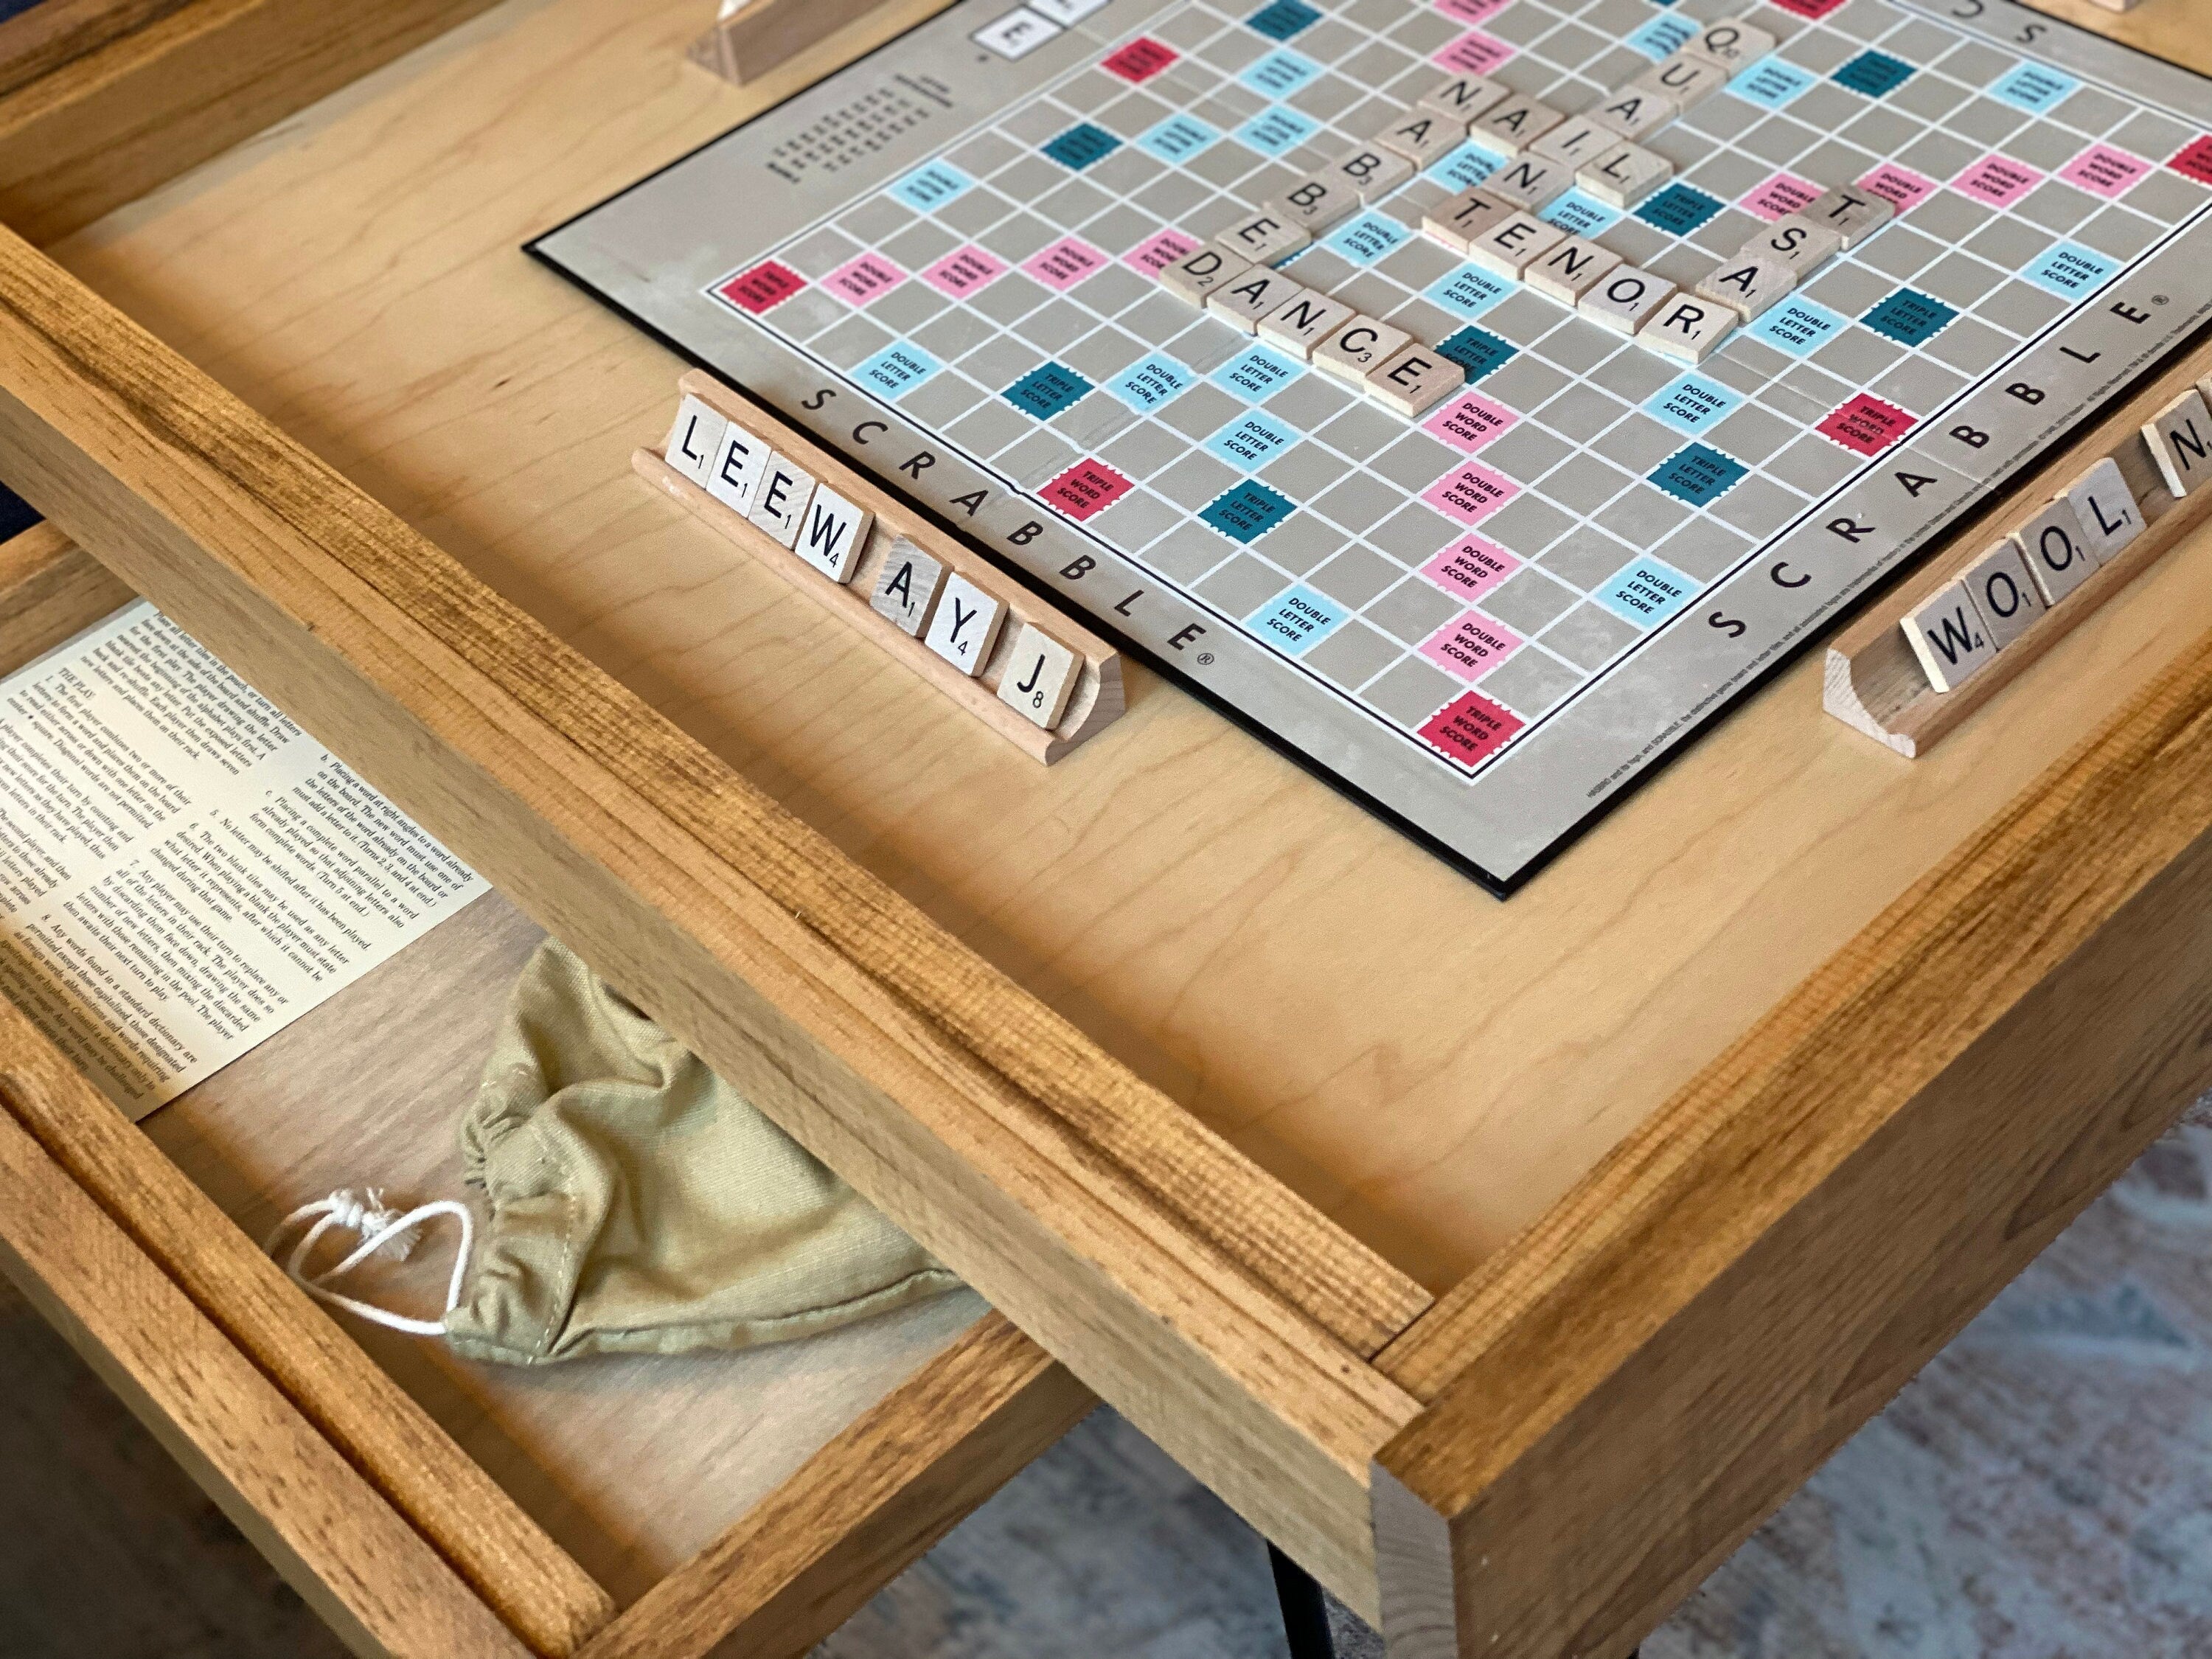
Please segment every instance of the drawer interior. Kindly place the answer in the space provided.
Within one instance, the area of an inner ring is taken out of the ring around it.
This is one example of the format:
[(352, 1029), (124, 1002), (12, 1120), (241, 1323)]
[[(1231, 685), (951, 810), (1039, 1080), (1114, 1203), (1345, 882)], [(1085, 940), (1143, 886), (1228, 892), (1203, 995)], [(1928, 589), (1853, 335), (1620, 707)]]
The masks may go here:
[[(631, 1602), (752, 1508), (842, 1428), (921, 1367), (988, 1310), (981, 1299), (964, 1290), (820, 1337), (736, 1353), (588, 1358), (544, 1368), (497, 1367), (458, 1358), (441, 1343), (380, 1328), (340, 1312), (338, 1322), (532, 1516), (623, 1605)], [(456, 1123), (471, 1099), (511, 983), (543, 933), (494, 890), (369, 975), (145, 1120), (146, 1133), (252, 1237), (260, 1240), (289, 1211), (343, 1187), (382, 1186), (395, 1206), (465, 1195)], [(441, 1304), (453, 1237), (449, 1226), (426, 1235), (406, 1263), (374, 1263), (355, 1277), (356, 1295), (428, 1316)]]
[[(459, 1358), (441, 1343), (386, 1329), (337, 1312), (337, 1322), (549, 1535), (625, 1607), (705, 1548), (889, 1394), (925, 1370), (989, 1311), (981, 1297), (963, 1290), (818, 1337), (735, 1353), (590, 1358), (542, 1368), (495, 1366)], [(380, 1187), (396, 1206), (465, 1196), (458, 1132), (515, 976), (544, 933), (494, 890), (368, 974), (143, 1121), (144, 1133), (252, 1239), (263, 1240), (288, 1212), (341, 1188)], [(128, 599), (127, 591), (44, 526), (0, 544), (0, 674), (11, 672)], [(441, 1307), (454, 1240), (450, 1228), (422, 1236), (408, 1261), (372, 1263), (354, 1279), (355, 1292), (376, 1304), (428, 1316)]]

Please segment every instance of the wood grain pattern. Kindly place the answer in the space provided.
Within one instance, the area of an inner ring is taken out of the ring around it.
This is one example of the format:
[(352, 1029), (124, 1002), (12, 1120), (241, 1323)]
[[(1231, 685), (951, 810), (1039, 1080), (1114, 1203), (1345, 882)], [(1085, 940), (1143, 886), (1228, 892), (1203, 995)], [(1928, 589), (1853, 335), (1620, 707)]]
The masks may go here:
[(2212, 1081), (2212, 636), (2205, 637), (2093, 742), (2060, 762), (1652, 1119), (1490, 1270), (1472, 1276), (1381, 1357), (1382, 1369), (1432, 1403), (1378, 1459), (1377, 1522), (1386, 1613), (1412, 1653), (1446, 1652), (1454, 1614), (1462, 1643), (1496, 1640), (1514, 1654), (1620, 1656)]
[[(1178, 694), (1139, 680), (1122, 729), (1065, 776), (1023, 777), (858, 646), (846, 652), (771, 587), (732, 573), (708, 536), (637, 512), (625, 459), (664, 428), (671, 359), (515, 258), (515, 243), (820, 72), (827, 48), (744, 95), (670, 68), (696, 13), (670, 0), (607, 14), (579, 0), (556, 0), (331, 112), (189, 192), (173, 192), (64, 250), (68, 263), (455, 550), (465, 562), (828, 832), (866, 866), (1402, 1267), (1442, 1286), (1493, 1250), (1871, 918), (2212, 621), (2205, 541), (2196, 538), (2059, 647), (2083, 695), (2060, 708), (2003, 696), (1940, 756), (1908, 771), (1812, 714), (1816, 676), (1803, 666), (1734, 716), (1511, 905), (1502, 909)], [(1212, 1399), (1176, 1450), (1217, 1484), (1225, 1454), (1184, 1449), (1235, 1423)], [(2201, 48), (2184, 15), (2153, 2), (2123, 21)], [(1296, 1483), (1310, 1465), (1263, 1470), (1264, 1447), (1231, 1470), (1238, 1491)], [(911, 739), (896, 757), (851, 734), (893, 720)], [(1157, 1402), (1175, 1377), (1112, 1377)], [(578, 110), (621, 111), (580, 133)]]
[[(58, 249), (63, 262), (318, 452), (1285, 1184), (1421, 1282), (1441, 1290), (1526, 1225), (1647, 1114), (2212, 621), (2200, 539), (2172, 555), (2054, 653), (2053, 672), (2087, 691), (2061, 704), (2008, 695), (1915, 769), (1818, 714), (1819, 663), (1803, 661), (1698, 743), (1509, 904), (1498, 905), (1368, 815), (1139, 666), (1131, 668), (1129, 714), (1074, 764), (1040, 772), (775, 581), (732, 560), (720, 539), (640, 497), (629, 457), (665, 434), (676, 360), (516, 254), (520, 241), (741, 119), (899, 22), (889, 11), (745, 92), (689, 70), (676, 53), (702, 23), (690, 0), (643, 0), (617, 13), (577, 0), (493, 17), (243, 157)], [(580, 109), (620, 112), (579, 131)]]
[[(1024, 752), (1048, 765), (1103, 731), (1126, 710), (1121, 658), (1110, 645), (841, 459), (704, 372), (684, 375), (678, 388), (738, 424), (875, 518), (871, 537), (877, 544), (901, 537), (1002, 601), (1007, 615), (990, 660), (970, 678), (872, 610), (868, 602), (870, 586), (884, 555), (872, 545), (848, 585), (836, 584), (668, 465), (659, 449), (640, 448), (632, 464), (644, 478), (756, 557), (766, 569), (830, 611)], [(1047, 731), (1000, 701), (997, 692), (1023, 621), (1031, 623), (1078, 657), (1079, 677), (1059, 723)]]
[(579, 1659), (799, 1659), (974, 1507), (1074, 1425), (1097, 1401), (1066, 1370), (995, 1313), (976, 1322), (942, 1358), (855, 1422), (791, 1480), (599, 1634)]
[[(1820, 962), (2212, 621), (2203, 538), (2179, 551), (2060, 648), (2084, 696), (2056, 709), (2008, 696), (1921, 769), (1905, 769), (1814, 714), (1818, 674), (1806, 664), (1732, 717), (1510, 905), (1501, 908), (1179, 694), (1135, 675), (1129, 716), (1079, 768), (1031, 778), (868, 652), (729, 562), (711, 536), (637, 509), (627, 456), (665, 431), (671, 358), (514, 258), (515, 244), (800, 85), (860, 41), (834, 42), (743, 94), (670, 66), (696, 14), (671, 0), (629, 8), (617, 21), (580, 0), (554, 0), (349, 108), (325, 113), (222, 179), (167, 197), (60, 251), (70, 266), (310, 443), (1098, 1041), (1407, 1270), (1443, 1286), (1499, 1246)], [(1171, 1447), (1218, 1486), (1294, 1485), (1304, 1468), (1221, 1469), (1185, 1450), (1223, 1420), (1212, 1415)], [(855, 735), (890, 726), (909, 735), (896, 756)], [(623, 111), (580, 138), (578, 109)], [(436, 198), (435, 215), (394, 207)]]
[(179, 6), (187, 0), (42, 0), (0, 22), (0, 97)]
[(440, 1428), (186, 1176), (91, 1087), (13, 1006), (0, 1001), (0, 1067), (14, 1082), (13, 1105), (24, 1127), (46, 1151), (296, 1408), (540, 1655), (567, 1656), (614, 1613), (613, 1602)]
[(2212, 73), (2212, 34), (2204, 30), (2200, 0), (2022, 0), (2035, 9), (2166, 58), (2202, 73)]
[(1423, 1291), (1324, 1218), (431, 545), (16, 239), (0, 237), (0, 465), (21, 492), (518, 901), (992, 1301), (1349, 1596), (1374, 1606), (1365, 1464), (1413, 1404), (1361, 1359), (1427, 1303)]
[(12, 672), (117, 610), (132, 597), (128, 587), (49, 524), (40, 523), (0, 544), (0, 676)]
[[(438, 1556), (46, 1152), (12, 1114), (0, 1113), (0, 1266), (355, 1652), (399, 1659), (525, 1659), (525, 1648)], [(89, 1091), (51, 1049), (35, 1077), (21, 1063), (40, 1042), (10, 1010), (0, 1010), (11, 1051), (0, 1088), (8, 1106), (21, 1111), (50, 1090)]]
[(147, 191), (491, 4), (491, 0), (190, 0), (178, 8), (143, 5), (139, 25), (64, 61), (0, 99), (0, 220), (36, 241), (51, 241)]
[[(2142, 441), (2141, 429), (2150, 416), (2212, 370), (2212, 338), (2207, 338), (2142, 386), (1957, 534), (1949, 548), (1883, 597), (1829, 643), (1824, 667), (1823, 704), (1832, 715), (1909, 758), (1917, 758), (2029, 669), (2098, 608), (2212, 515), (2212, 489), (2177, 502), (2160, 478)], [(1963, 685), (1947, 694), (1934, 691), (1899, 626), (1901, 618), (1962, 573), (2000, 539), (2015, 532), (2102, 459), (2117, 460), (2143, 515), (2143, 532)]]

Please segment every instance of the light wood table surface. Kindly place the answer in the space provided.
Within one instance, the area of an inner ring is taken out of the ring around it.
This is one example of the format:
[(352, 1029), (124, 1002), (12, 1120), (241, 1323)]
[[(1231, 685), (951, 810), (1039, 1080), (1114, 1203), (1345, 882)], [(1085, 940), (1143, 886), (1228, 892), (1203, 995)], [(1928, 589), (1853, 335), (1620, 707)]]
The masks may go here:
[[(1966, 836), (2212, 623), (2212, 538), (2198, 537), (1933, 757), (1907, 764), (1820, 714), (1818, 653), (1799, 660), (1509, 902), (1500, 902), (1141, 667), (1132, 667), (1129, 714), (1069, 763), (1041, 769), (644, 489), (629, 471), (629, 452), (663, 435), (681, 362), (520, 254), (520, 243), (724, 129), (838, 60), (819, 52), (747, 93), (683, 64), (698, 9), (689, 1), (514, 0), (53, 249), (61, 262), (601, 664), (1283, 1180), (1433, 1291), (1464, 1275)], [(2179, 0), (2151, 0), (2117, 26), (2177, 52), (2191, 45)]]

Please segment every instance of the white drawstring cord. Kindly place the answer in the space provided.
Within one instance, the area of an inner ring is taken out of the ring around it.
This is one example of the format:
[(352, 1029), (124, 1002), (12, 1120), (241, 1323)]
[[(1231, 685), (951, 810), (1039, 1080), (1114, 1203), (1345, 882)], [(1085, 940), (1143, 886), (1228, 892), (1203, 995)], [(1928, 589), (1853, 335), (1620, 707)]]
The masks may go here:
[[(378, 1324), (421, 1336), (443, 1335), (443, 1321), (412, 1319), (353, 1298), (327, 1287), (380, 1252), (403, 1261), (412, 1252), (415, 1231), (439, 1216), (449, 1214), (459, 1220), (461, 1236), (444, 1310), (448, 1314), (458, 1305), (472, 1249), (473, 1218), (465, 1204), (449, 1200), (424, 1204), (402, 1214), (386, 1206), (381, 1189), (369, 1188), (362, 1193), (343, 1188), (293, 1212), (271, 1232), (265, 1247), (271, 1257), (277, 1256), (286, 1235), (304, 1221), (315, 1218), (283, 1264), (289, 1276), (313, 1297)], [(362, 1243), (332, 1267), (310, 1274), (305, 1261), (324, 1234), (335, 1228), (362, 1235)]]

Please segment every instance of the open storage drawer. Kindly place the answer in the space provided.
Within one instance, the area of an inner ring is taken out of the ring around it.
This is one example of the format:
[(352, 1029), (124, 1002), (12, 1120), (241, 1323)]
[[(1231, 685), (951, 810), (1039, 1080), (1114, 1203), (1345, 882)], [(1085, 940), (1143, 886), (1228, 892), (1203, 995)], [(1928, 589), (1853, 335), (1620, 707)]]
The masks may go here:
[[(607, 1654), (800, 1653), (1088, 1408), (1086, 1392), (965, 1290), (811, 1340), (695, 1358), (592, 1359), (535, 1370), (471, 1364), (435, 1343), (326, 1315), (261, 1256), (255, 1243), (292, 1208), (366, 1178), (411, 1198), (460, 1194), (456, 1114), (470, 1096), (512, 980), (543, 933), (495, 891), (133, 1128), (11, 1007), (0, 1012), (0, 1261), (348, 1641), (365, 1654)], [(125, 598), (119, 586), (43, 526), (0, 547), (0, 672)], [(445, 1274), (432, 1249), (376, 1273), (378, 1300), (435, 1307)]]
[[(680, 75), (692, 0), (515, 0), (270, 139), (40, 255), (0, 238), (0, 473), (658, 1018), (1384, 1632), (1396, 1653), (1618, 1659), (2212, 1078), (2212, 535), (2176, 547), (1928, 759), (1909, 768), (1819, 712), (1816, 664), (1784, 673), (1502, 908), (1188, 697), (1140, 672), (1115, 728), (1051, 769), (992, 750), (953, 708), (640, 490), (628, 458), (663, 433), (680, 364), (521, 258), (522, 241), (932, 9), (913, 0), (744, 93)], [(210, 1098), (173, 1150), (256, 1224), (297, 1195), (387, 1168), (391, 1152), (296, 1175)], [(602, 1565), (635, 1541), (605, 1510), (596, 1541), (533, 1521)]]

